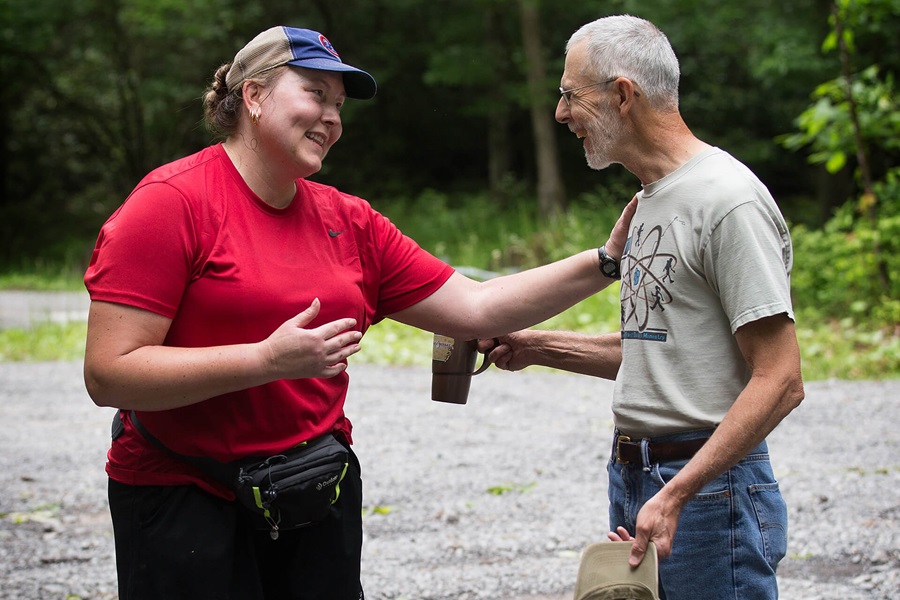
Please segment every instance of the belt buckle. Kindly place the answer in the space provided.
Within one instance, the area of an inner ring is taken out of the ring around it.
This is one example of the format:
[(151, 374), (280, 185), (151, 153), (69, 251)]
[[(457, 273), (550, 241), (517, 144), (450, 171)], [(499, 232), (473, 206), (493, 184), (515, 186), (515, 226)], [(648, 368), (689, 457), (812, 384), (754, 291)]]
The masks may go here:
[(621, 464), (625, 465), (630, 464), (630, 461), (621, 459), (620, 443), (625, 442), (632, 442), (631, 438), (628, 436), (619, 435), (616, 439), (616, 445), (615, 449), (616, 453), (616, 461)]

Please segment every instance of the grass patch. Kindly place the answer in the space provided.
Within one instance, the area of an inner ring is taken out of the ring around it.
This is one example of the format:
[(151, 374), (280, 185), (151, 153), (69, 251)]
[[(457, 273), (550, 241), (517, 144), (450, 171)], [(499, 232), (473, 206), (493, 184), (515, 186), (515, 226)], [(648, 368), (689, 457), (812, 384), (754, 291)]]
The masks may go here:
[(31, 362), (83, 360), (85, 348), (87, 322), (72, 322), (63, 324), (47, 322), (37, 324), (27, 329), (16, 328), (0, 330), (0, 361), (26, 361)]
[[(799, 314), (797, 332), (801, 351), (803, 375), (806, 381), (834, 379), (857, 380), (879, 380), (900, 378), (900, 335), (889, 328), (869, 329), (849, 321), (814, 320)], [(37, 324), (30, 329), (0, 329), (0, 361), (83, 361), (86, 333), (86, 322), (73, 322), (62, 324), (48, 322)], [(362, 342), (362, 351), (350, 358), (350, 364), (365, 364), (430, 367), (433, 334), (390, 320), (385, 320), (368, 330)], [(618, 327), (618, 305), (614, 286), (543, 323), (538, 328), (571, 330), (589, 334), (613, 331)]]
[[(803, 378), (806, 382), (833, 379), (858, 380), (880, 380), (900, 378), (900, 333), (886, 327), (873, 329), (850, 321), (822, 320), (800, 313), (798, 317), (797, 334), (801, 352)], [(351, 358), (351, 365), (355, 363), (430, 367), (432, 344), (432, 334), (386, 319), (369, 330), (363, 340), (361, 352)], [(617, 330), (619, 315), (617, 286), (613, 286), (541, 324), (536, 328), (570, 330), (589, 334), (604, 333)]]
[[(900, 378), (900, 335), (889, 328), (872, 329), (856, 324), (850, 320), (817, 320), (801, 313), (798, 317), (797, 333), (801, 351), (803, 375), (806, 381), (834, 379), (857, 380), (876, 380)], [(0, 330), (0, 361), (8, 362), (83, 361), (86, 333), (86, 322), (59, 323), (45, 322), (26, 329), (20, 328)], [(362, 342), (362, 351), (350, 358), (350, 364), (365, 364), (430, 367), (433, 334), (390, 320), (386, 320), (369, 329)], [(537, 328), (571, 330), (589, 334), (613, 331), (618, 327), (618, 306), (615, 285), (541, 324)]]
[(862, 380), (876, 380), (900, 378), (900, 331), (890, 327), (867, 326), (856, 323), (851, 319), (837, 320), (821, 319), (800, 311), (798, 315), (797, 335), (801, 353), (803, 377), (808, 381), (831, 379)]
[(384, 320), (367, 331), (361, 342), (361, 351), (349, 358), (351, 373), (353, 364), (365, 364), (407, 366), (431, 366), (433, 334), (392, 320)]

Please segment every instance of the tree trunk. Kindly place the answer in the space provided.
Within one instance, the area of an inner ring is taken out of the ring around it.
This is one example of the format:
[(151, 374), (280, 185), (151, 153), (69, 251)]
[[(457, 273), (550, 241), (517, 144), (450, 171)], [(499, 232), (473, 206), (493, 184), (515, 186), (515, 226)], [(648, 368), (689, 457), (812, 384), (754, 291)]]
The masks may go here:
[(538, 179), (537, 186), (539, 214), (542, 219), (551, 219), (565, 211), (565, 192), (559, 168), (553, 113), (546, 94), (546, 77), (540, 33), (538, 0), (520, 0), (523, 48), (525, 53), (531, 117)]
[[(509, 184), (512, 177), (512, 149), (510, 139), (510, 117), (509, 102), (504, 91), (510, 79), (506, 61), (495, 60), (493, 73), (494, 85), (489, 86), (486, 91), (490, 98), (488, 121), (488, 171), (490, 196), (496, 202), (505, 205), (509, 199)], [(502, 35), (502, 19), (507, 18), (493, 5), (485, 12), (485, 37), (489, 55), (495, 57), (506, 56), (509, 50)]]
[[(858, 107), (853, 92), (853, 71), (850, 64), (850, 51), (847, 45), (844, 33), (844, 24), (839, 6), (836, 2), (833, 7), (833, 14), (840, 58), (842, 75), (846, 85), (848, 108), (855, 144), (861, 182), (863, 189), (863, 194), (860, 200), (860, 207), (864, 214), (870, 220), (873, 231), (878, 231), (878, 200), (873, 190), (868, 148), (859, 122)], [(885, 293), (889, 294), (890, 288), (890, 274), (881, 247), (879, 239), (876, 235), (873, 246), (873, 252), (880, 282)]]

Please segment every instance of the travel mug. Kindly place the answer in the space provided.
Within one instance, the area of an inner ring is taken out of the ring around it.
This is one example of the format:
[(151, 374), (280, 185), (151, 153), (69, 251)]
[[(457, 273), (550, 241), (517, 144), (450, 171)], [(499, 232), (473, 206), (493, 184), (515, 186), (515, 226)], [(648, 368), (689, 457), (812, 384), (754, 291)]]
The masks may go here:
[(437, 401), (458, 404), (466, 404), (472, 376), (481, 373), (491, 365), (486, 354), (481, 366), (475, 371), (476, 357), (478, 353), (477, 346), (477, 340), (464, 341), (436, 334), (433, 343), (432, 378), (432, 400)]

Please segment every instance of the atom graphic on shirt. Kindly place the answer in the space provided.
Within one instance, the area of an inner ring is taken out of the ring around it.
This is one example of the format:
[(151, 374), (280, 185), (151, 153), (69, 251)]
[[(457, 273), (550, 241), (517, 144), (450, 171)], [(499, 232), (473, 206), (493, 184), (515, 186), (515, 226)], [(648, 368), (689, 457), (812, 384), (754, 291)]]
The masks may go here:
[(661, 226), (656, 226), (644, 235), (643, 223), (635, 233), (627, 253), (629, 263), (626, 277), (622, 280), (623, 294), (627, 302), (623, 303), (622, 326), (624, 331), (630, 324), (640, 332), (646, 331), (651, 313), (665, 311), (665, 307), (674, 300), (668, 285), (674, 282), (678, 259), (674, 254), (659, 252), (660, 242), (665, 232)]

